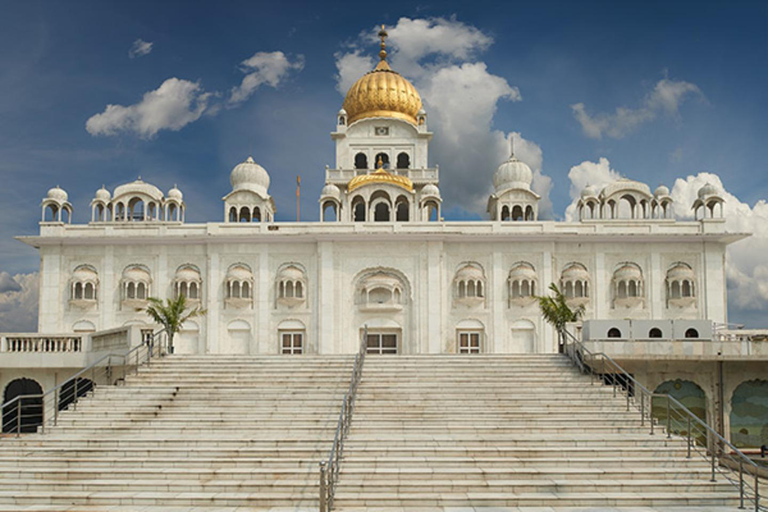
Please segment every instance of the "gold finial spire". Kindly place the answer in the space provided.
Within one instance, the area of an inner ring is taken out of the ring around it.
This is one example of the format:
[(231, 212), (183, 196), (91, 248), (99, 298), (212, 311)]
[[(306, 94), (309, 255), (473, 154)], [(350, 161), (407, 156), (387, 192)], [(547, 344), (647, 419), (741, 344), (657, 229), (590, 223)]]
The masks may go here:
[(378, 159), (376, 166), (377, 165), (376, 169), (383, 169), (383, 159), (380, 155)]
[(381, 28), (382, 29), (378, 32), (378, 36), (381, 40), (381, 49), (379, 53), (379, 56), (382, 62), (385, 60), (387, 56), (385, 39), (389, 36), (385, 29), (385, 27), (382, 23)]

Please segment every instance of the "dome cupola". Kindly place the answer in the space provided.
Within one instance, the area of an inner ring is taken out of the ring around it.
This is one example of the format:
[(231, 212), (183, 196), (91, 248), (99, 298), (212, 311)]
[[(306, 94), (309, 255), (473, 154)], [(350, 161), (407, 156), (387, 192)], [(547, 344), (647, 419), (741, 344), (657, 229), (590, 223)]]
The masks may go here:
[(268, 188), (270, 184), (270, 177), (266, 170), (261, 166), (255, 162), (253, 158), (249, 156), (245, 161), (235, 166), (230, 175), (230, 179), (233, 191), (244, 190), (250, 190), (266, 197)]
[(347, 113), (349, 125), (361, 119), (379, 117), (399, 119), (417, 125), (417, 117), (422, 108), (422, 103), (419, 93), (412, 84), (398, 73), (391, 69), (386, 60), (387, 53), (385, 41), (387, 34), (383, 25), (378, 35), (381, 39), (380, 61), (376, 67), (355, 82), (347, 93), (343, 105), (343, 110)]
[(57, 201), (63, 203), (68, 201), (68, 195), (66, 191), (61, 188), (57, 184), (57, 186), (48, 190), (46, 198), (52, 200)]
[(533, 177), (532, 171), (528, 165), (518, 159), (512, 151), (509, 159), (501, 164), (497, 169), (494, 175), (493, 180), (494, 186), (497, 192), (512, 188), (519, 188), (529, 190)]

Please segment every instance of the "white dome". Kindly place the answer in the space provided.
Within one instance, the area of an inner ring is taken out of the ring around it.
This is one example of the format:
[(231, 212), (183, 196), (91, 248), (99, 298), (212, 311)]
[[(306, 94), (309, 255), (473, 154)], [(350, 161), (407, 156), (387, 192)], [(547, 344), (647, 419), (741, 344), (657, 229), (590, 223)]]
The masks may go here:
[(669, 188), (663, 185), (659, 185), (654, 192), (654, 197), (659, 198), (669, 196), (670, 192)]
[(432, 196), (440, 198), (440, 193), (439, 189), (435, 184), (429, 183), (422, 188), (421, 193), (422, 197)]
[(667, 273), (667, 279), (671, 281), (678, 280), (686, 279), (693, 280), (695, 276), (693, 270), (686, 263), (679, 262), (669, 269)]
[(330, 183), (325, 185), (321, 192), (321, 198), (325, 198), (330, 197), (338, 201), (341, 201), (341, 192), (339, 188), (335, 185)]
[(47, 199), (55, 200), (62, 203), (67, 202), (68, 198), (68, 194), (62, 189), (58, 185), (47, 192)]
[(536, 280), (536, 272), (532, 265), (526, 262), (522, 262), (515, 265), (510, 272), (509, 277), (510, 281), (525, 279), (532, 280)]
[(294, 266), (288, 266), (279, 271), (279, 280), (290, 280), (299, 281), (304, 279), (304, 274), (302, 270)]
[(199, 282), (202, 280), (200, 274), (198, 270), (190, 266), (183, 266), (178, 269), (175, 276), (176, 281), (183, 282)]
[(113, 197), (116, 199), (121, 196), (128, 195), (143, 194), (159, 202), (164, 198), (163, 193), (155, 186), (145, 182), (139, 177), (138, 179), (132, 182), (118, 186), (115, 190)]
[(342, 108), (341, 108), (338, 113), (339, 116), (346, 116), (347, 114), (346, 110)]
[(267, 196), (267, 190), (270, 184), (270, 179), (269, 175), (265, 169), (254, 161), (252, 157), (249, 156), (246, 161), (241, 163), (234, 167), (229, 178), (234, 191), (241, 190), (250, 190), (259, 194), (265, 197)]
[(568, 282), (566, 281), (589, 280), (589, 274), (585, 267), (579, 263), (572, 264), (563, 271), (561, 277), (562, 280)]
[(96, 191), (95, 195), (95, 199), (100, 200), (107, 202), (111, 199), (111, 195), (109, 191), (103, 186), (98, 190)]
[(183, 201), (183, 196), (182, 192), (178, 189), (176, 185), (173, 185), (175, 186), (171, 189), (170, 189), (167, 195), (168, 199), (175, 199), (179, 201)]
[(698, 197), (701, 198), (718, 194), (718, 189), (714, 186), (707, 182), (706, 184), (699, 189), (698, 193)]
[(421, 116), (426, 115), (426, 111), (422, 108), (418, 111), (417, 115)]
[(500, 165), (495, 172), (493, 179), (494, 186), (497, 192), (512, 188), (521, 188), (526, 190), (530, 190), (530, 186), (533, 178), (533, 174), (529, 166), (512, 155), (509, 159)]
[(593, 198), (597, 198), (599, 193), (598, 189), (594, 185), (590, 185), (586, 187), (581, 191), (581, 197), (582, 199)]
[(151, 283), (151, 276), (147, 269), (140, 266), (133, 265), (128, 267), (123, 271), (122, 276), (123, 280), (129, 282), (138, 282)]
[(614, 279), (618, 281), (627, 280), (642, 280), (642, 274), (639, 268), (633, 264), (626, 263), (624, 264), (614, 272)]
[(651, 196), (650, 188), (646, 184), (625, 178), (621, 178), (612, 182), (605, 187), (602, 192), (603, 197), (608, 198), (617, 194), (622, 195), (628, 192), (634, 192), (649, 199)]
[(98, 276), (97, 271), (93, 268), (86, 265), (82, 265), (75, 269), (72, 276), (72, 279), (77, 282), (98, 282)]

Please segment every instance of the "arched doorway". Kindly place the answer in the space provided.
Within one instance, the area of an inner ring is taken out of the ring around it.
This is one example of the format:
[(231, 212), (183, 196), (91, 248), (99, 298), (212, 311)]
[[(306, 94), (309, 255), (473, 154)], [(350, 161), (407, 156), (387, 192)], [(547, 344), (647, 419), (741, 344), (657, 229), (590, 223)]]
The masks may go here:
[(73, 403), (77, 398), (81, 398), (94, 389), (94, 384), (90, 379), (84, 378), (78, 378), (66, 382), (61, 388), (59, 392), (59, 401), (58, 406), (59, 410), (67, 409), (69, 405)]
[[(656, 388), (655, 393), (668, 394), (675, 398), (706, 424), (707, 419), (706, 412), (707, 407), (705, 394), (702, 388), (693, 382), (685, 380), (678, 379), (673, 381), (665, 381)], [(662, 425), (667, 425), (667, 399), (658, 397), (653, 399), (652, 412), (653, 417)], [(687, 426), (687, 421), (678, 414), (671, 414), (670, 426), (672, 433), (684, 436), (688, 435)], [(702, 445), (706, 445), (706, 436), (698, 435), (700, 430), (691, 428), (692, 433), (697, 436), (697, 442)]]
[(19, 378), (10, 382), (5, 389), (3, 402), (6, 403), (19, 396), (34, 395), (26, 398), (22, 398), (2, 410), (2, 433), (18, 432), (25, 433), (34, 433), (42, 423), (43, 415), (42, 387), (35, 380), (27, 378)]
[(225, 344), (220, 349), (221, 353), (228, 354), (235, 354), (244, 355), (249, 353), (249, 349), (251, 342), (251, 327), (249, 323), (243, 320), (234, 320), (227, 325), (227, 338)]
[(536, 352), (535, 345), (535, 326), (530, 320), (516, 320), (511, 327), (511, 342), (510, 353), (517, 353), (532, 354)]
[(737, 447), (748, 447), (753, 448), (768, 445), (768, 380), (752, 380), (744, 382), (737, 387), (732, 396), (731, 403), (730, 424), (731, 442)]

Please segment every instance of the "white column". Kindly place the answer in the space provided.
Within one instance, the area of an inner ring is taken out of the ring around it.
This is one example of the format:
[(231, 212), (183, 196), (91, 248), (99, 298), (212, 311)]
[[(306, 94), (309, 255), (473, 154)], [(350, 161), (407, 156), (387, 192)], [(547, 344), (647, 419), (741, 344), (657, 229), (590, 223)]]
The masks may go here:
[(63, 316), (66, 300), (63, 294), (69, 289), (66, 285), (62, 288), (59, 283), (66, 282), (66, 276), (62, 275), (61, 257), (60, 253), (61, 247), (41, 247), (40, 251), (41, 255), (39, 308), (38, 323), (38, 332), (64, 332)]
[(703, 257), (704, 263), (700, 280), (699, 292), (703, 292), (699, 298), (699, 303), (704, 313), (704, 318), (716, 322), (726, 323), (728, 318), (727, 313), (727, 294), (725, 272), (725, 246), (715, 242), (706, 242), (704, 246)]
[[(120, 300), (123, 295), (123, 290), (118, 288), (120, 277), (115, 277), (114, 258), (114, 245), (105, 245), (100, 274), (99, 294), (98, 296), (100, 321), (97, 330), (108, 328), (115, 326), (115, 315), (120, 307)], [(115, 297), (113, 290), (118, 289), (117, 297)], [(121, 272), (122, 268), (117, 271)]]
[(608, 318), (610, 306), (610, 298), (609, 287), (610, 279), (608, 276), (608, 271), (605, 267), (605, 255), (602, 251), (602, 247), (598, 246), (598, 249), (595, 255), (595, 267), (592, 271), (592, 280), (590, 284), (592, 288), (589, 292), (590, 300), (593, 305), (594, 318), (599, 319), (603, 319)]
[(428, 315), (427, 319), (426, 332), (428, 339), (428, 353), (437, 354), (442, 352), (444, 330), (443, 319), (447, 318), (447, 303), (446, 292), (443, 288), (443, 282), (444, 266), (443, 262), (444, 244), (440, 241), (427, 242), (427, 286), (423, 293), (428, 297), (427, 306)]
[(492, 266), (489, 273), (490, 278), (487, 285), (486, 296), (486, 300), (491, 301), (491, 320), (487, 335), (487, 351), (494, 353), (501, 353), (509, 351), (509, 339), (510, 335), (505, 320), (505, 316), (507, 305), (504, 299), (506, 282), (505, 275), (506, 273), (503, 267), (503, 254), (499, 251), (493, 251)]
[[(215, 252), (208, 254), (207, 263), (207, 271), (204, 280), (206, 292), (205, 295), (205, 307), (207, 314), (202, 318), (207, 327), (205, 335), (206, 342), (202, 342), (200, 353), (219, 353), (221, 346), (220, 341), (224, 333), (219, 325), (220, 307), (221, 301), (219, 295), (220, 286), (221, 281), (220, 262), (219, 254)], [(211, 250), (210, 245), (207, 250)], [(199, 293), (203, 293), (201, 289)]]
[(644, 282), (646, 294), (645, 297), (651, 303), (646, 306), (651, 310), (651, 318), (656, 319), (664, 318), (664, 311), (666, 303), (665, 298), (665, 274), (661, 266), (661, 257), (658, 251), (651, 251), (651, 262), (650, 269), (646, 272)]
[[(317, 353), (322, 354), (338, 353), (342, 351), (342, 346), (335, 346), (334, 342), (343, 337), (343, 326), (336, 322), (334, 294), (335, 290), (334, 259), (333, 242), (327, 241), (318, 242), (317, 251), (317, 278), (315, 284), (316, 307), (317, 329), (315, 338), (317, 345)], [(357, 339), (355, 334), (352, 339)]]
[[(557, 283), (557, 273), (553, 256), (553, 249), (542, 252), (542, 267), (540, 270), (540, 277), (538, 289), (538, 293), (543, 296), (550, 294), (549, 287), (550, 283)], [(556, 346), (557, 342), (554, 331), (551, 325), (542, 318), (539, 312), (540, 318), (539, 322), (540, 326), (539, 334), (535, 351), (538, 353), (549, 353), (556, 352), (557, 348)]]
[(258, 255), (259, 261), (257, 281), (259, 284), (258, 295), (258, 299), (255, 304), (257, 311), (257, 327), (253, 330), (256, 338), (257, 353), (262, 354), (270, 354), (277, 353), (277, 346), (276, 333), (271, 333), (270, 318), (271, 305), (270, 296), (274, 276), (270, 274), (269, 267), (269, 245), (262, 244)]

